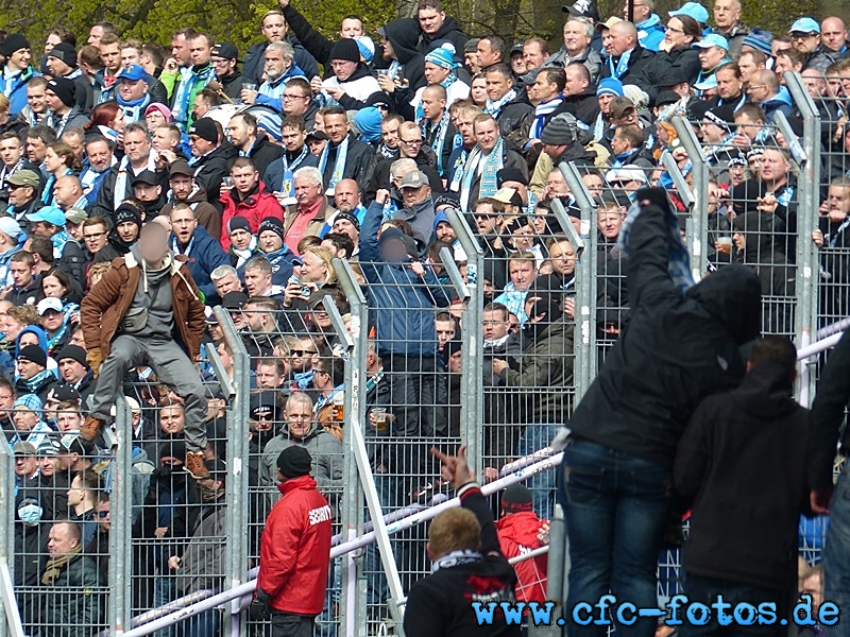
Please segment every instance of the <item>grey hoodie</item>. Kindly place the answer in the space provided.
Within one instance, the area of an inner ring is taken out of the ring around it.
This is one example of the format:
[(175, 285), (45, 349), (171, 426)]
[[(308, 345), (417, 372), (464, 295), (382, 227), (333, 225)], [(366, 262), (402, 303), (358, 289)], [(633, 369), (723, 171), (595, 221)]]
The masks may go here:
[(145, 335), (149, 337), (172, 338), (174, 320), (170, 279), (171, 273), (172, 258), (169, 254), (160, 268), (151, 271), (139, 252), (138, 246), (133, 246), (130, 250), (138, 262), (141, 269), (140, 283), (130, 308), (130, 313), (143, 309), (148, 313), (147, 324), (144, 330)]

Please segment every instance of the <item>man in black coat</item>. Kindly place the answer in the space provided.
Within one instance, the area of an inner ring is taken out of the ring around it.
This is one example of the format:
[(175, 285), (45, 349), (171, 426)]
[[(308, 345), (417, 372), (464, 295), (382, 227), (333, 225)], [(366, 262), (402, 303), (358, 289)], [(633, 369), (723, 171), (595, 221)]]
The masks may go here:
[[(850, 608), (850, 555), (848, 539), (850, 535), (850, 463), (844, 462), (837, 482), (833, 488), (833, 467), (837, 447), (841, 456), (846, 456), (848, 447), (848, 430), (843, 426), (845, 422), (845, 409), (850, 398), (850, 334), (846, 331), (829, 356), (828, 362), (822, 371), (812, 407), (807, 449), (808, 465), (808, 482), (811, 509), (816, 514), (829, 514), (829, 524), (823, 556), (825, 572), (825, 598), (835, 603), (842, 609)], [(829, 632), (839, 635), (847, 635), (849, 622), (842, 620), (839, 626)]]
[[(635, 195), (641, 210), (625, 232), (628, 251), (627, 271), (631, 318), (570, 420), (571, 435), (559, 470), (571, 561), (567, 617), (578, 601), (597, 599), (609, 592), (640, 607), (655, 607), (657, 559), (671, 505), (672, 470), (676, 445), (691, 415), (706, 396), (735, 387), (746, 371), (738, 348), (758, 336), (761, 316), (760, 285), (756, 274), (743, 267), (728, 265), (683, 292), (670, 275), (669, 251), (684, 251), (672, 218), (674, 213), (663, 189), (643, 189)], [(579, 626), (569, 621), (571, 635), (607, 635), (607, 626)], [(655, 620), (639, 619), (633, 630), (641, 626), (641, 634), (653, 635)]]
[[(607, 63), (603, 63), (600, 78), (614, 77), (623, 83), (636, 85), (649, 95), (652, 104), (660, 87), (659, 73), (667, 56), (658, 56), (654, 53), (645, 49), (638, 44), (638, 32), (633, 24), (623, 20), (603, 29), (603, 44), (608, 54)], [(605, 25), (597, 25), (601, 30)]]
[[(794, 599), (797, 589), (797, 532), (800, 514), (806, 502), (806, 438), (809, 412), (793, 399), (793, 385), (796, 375), (796, 349), (786, 337), (768, 336), (754, 344), (748, 363), (748, 372), (738, 389), (706, 398), (698, 407), (679, 442), (674, 467), (675, 488), (692, 508), (689, 537), (684, 549), (685, 585), (690, 601), (710, 604), (720, 596), (734, 606), (740, 602), (772, 603), (776, 617), (790, 620), (788, 602)], [(707, 626), (682, 625), (681, 636), (716, 634), (722, 630), (715, 617)], [(762, 634), (780, 635), (783, 626), (761, 626)]]
[(457, 456), (448, 456), (432, 448), (432, 454), (442, 462), (442, 477), (451, 483), (460, 500), (461, 508), (448, 510), (435, 517), (429, 529), (428, 554), (432, 564), (432, 573), (414, 583), (409, 592), (404, 619), (404, 632), (409, 637), (430, 637), (450, 635), (501, 637), (521, 635), (520, 626), (507, 624), (503, 615), (496, 614), (491, 625), (479, 622), (473, 605), (477, 602), (486, 609), (489, 602), (515, 604), (516, 573), (501, 551), (493, 517), (488, 503), (474, 479), (466, 461), (465, 447), (460, 447)]

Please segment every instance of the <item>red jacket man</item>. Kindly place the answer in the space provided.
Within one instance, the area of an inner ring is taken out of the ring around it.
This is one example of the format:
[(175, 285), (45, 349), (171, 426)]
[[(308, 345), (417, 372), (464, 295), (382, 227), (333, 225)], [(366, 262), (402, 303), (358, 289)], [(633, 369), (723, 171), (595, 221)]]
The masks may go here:
[(272, 636), (312, 635), (315, 618), (323, 609), (330, 562), (332, 508), (317, 489), (315, 480), (309, 475), (312, 460), (308, 451), (303, 447), (293, 445), (283, 450), (277, 460), (279, 487), (282, 496), (268, 516), (262, 538), (260, 552), (260, 564), (256, 595), (251, 607), (252, 618), (259, 620), (265, 619), (271, 606)]
[(225, 251), (230, 249), (229, 226), (230, 220), (236, 216), (243, 217), (248, 220), (252, 234), (257, 234), (261, 219), (268, 217), (274, 217), (283, 222), (283, 210), (275, 197), (265, 190), (263, 183), (260, 179), (252, 161), (248, 158), (240, 157), (235, 160), (230, 173), (233, 183), (233, 187), (223, 192), (220, 199), (224, 206), (222, 216), (220, 241)]
[[(509, 559), (525, 554), (544, 545), (540, 537), (548, 535), (548, 523), (537, 516), (532, 509), (532, 496), (528, 488), (520, 484), (516, 484), (507, 488), (502, 495), (501, 506), (503, 515), (495, 524), (502, 553)], [(548, 554), (543, 554), (514, 564), (517, 576), (516, 597), (518, 601), (546, 602), (546, 593)]]

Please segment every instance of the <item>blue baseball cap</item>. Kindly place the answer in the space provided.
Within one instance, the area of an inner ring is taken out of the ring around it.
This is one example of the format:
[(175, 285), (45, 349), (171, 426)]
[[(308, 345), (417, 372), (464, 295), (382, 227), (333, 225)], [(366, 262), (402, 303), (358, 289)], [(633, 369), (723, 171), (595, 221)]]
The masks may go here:
[(43, 404), (40, 398), (35, 394), (25, 394), (19, 397), (13, 402), (12, 411), (21, 410), (30, 410), (28, 411), (38, 412), (42, 410)]
[(700, 41), (693, 44), (691, 48), (701, 48), (706, 49), (714, 47), (719, 47), (728, 53), (729, 49), (729, 45), (727, 39), (720, 35), (712, 33), (702, 38)]
[(794, 22), (789, 30), (789, 33), (815, 33), (820, 34), (821, 32), (820, 26), (817, 21), (809, 17), (803, 17)]
[(43, 222), (51, 224), (55, 226), (64, 227), (66, 224), (66, 220), (65, 213), (57, 207), (53, 206), (45, 206), (36, 212), (31, 214), (26, 215), (27, 219), (32, 222)]
[(140, 80), (147, 82), (149, 82), (149, 76), (143, 67), (136, 65), (129, 65), (121, 70), (117, 75), (117, 79), (122, 80), (126, 80), (132, 82), (136, 82)]
[(684, 15), (691, 17), (703, 25), (707, 23), (709, 19), (709, 14), (706, 8), (697, 2), (690, 1), (692, 2), (687, 2), (678, 9), (677, 10), (668, 12), (668, 16), (673, 17)]

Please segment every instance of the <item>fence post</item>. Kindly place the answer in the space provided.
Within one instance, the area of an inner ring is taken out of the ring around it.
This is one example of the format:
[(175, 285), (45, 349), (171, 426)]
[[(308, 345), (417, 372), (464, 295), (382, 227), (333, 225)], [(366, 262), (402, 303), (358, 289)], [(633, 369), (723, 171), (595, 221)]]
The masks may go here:
[(672, 123), (692, 163), (693, 185), (692, 192), (693, 204), (691, 211), (692, 230), (689, 234), (688, 241), (692, 257), (692, 270), (695, 281), (699, 281), (705, 274), (707, 270), (707, 244), (708, 236), (707, 229), (708, 207), (709, 168), (704, 156), (700, 143), (690, 123), (680, 117), (674, 117)]
[(481, 355), (483, 344), (483, 288), (481, 284), (483, 272), (483, 251), (465, 218), (457, 209), (449, 207), (444, 211), (467, 257), (466, 296), (463, 300), (462, 323), (461, 437), (467, 448), (467, 457), (475, 474), (480, 476), (483, 466), (482, 460), (483, 442), (483, 370)]
[(596, 339), (597, 256), (595, 247), (596, 231), (596, 206), (575, 165), (562, 162), (559, 167), (580, 211), (581, 217), (581, 236), (576, 236), (575, 229), (559, 199), (553, 200), (552, 209), (563, 230), (575, 245), (576, 257), (576, 281), (575, 318), (579, 337), (574, 337), (575, 363), (578, 367), (578, 374), (574, 371), (575, 397), (576, 405), (595, 378), (597, 370)]
[[(817, 297), (815, 293), (817, 283), (818, 261), (814, 244), (808, 238), (812, 229), (816, 227), (820, 196), (820, 119), (815, 105), (798, 73), (786, 72), (783, 77), (795, 103), (802, 115), (804, 127), (802, 155), (798, 161), (801, 172), (798, 179), (798, 200), (797, 227), (803, 231), (798, 233), (797, 244), (797, 254), (795, 331), (798, 349), (811, 343), (816, 329)], [(808, 367), (804, 364), (799, 385), (799, 396), (801, 404), (808, 406), (810, 397), (814, 391), (814, 375), (808, 374)]]
[(9, 444), (0, 442), (0, 593), (2, 600), (0, 607), (0, 637), (17, 637), (24, 635), (14, 589), (14, 557), (15, 553), (14, 528), (16, 512), (15, 507), (15, 484), (14, 457)]
[[(228, 312), (219, 306), (214, 309), (227, 343), (233, 354), (233, 365), (234, 375), (232, 386), (234, 392), (226, 422), (227, 430), (227, 477), (226, 486), (228, 490), (226, 526), (228, 536), (226, 542), (224, 584), (225, 588), (236, 588), (246, 581), (247, 568), (249, 513), (249, 457), (247, 427), (250, 405), (250, 375), (251, 365), (248, 352)], [(239, 620), (239, 607), (238, 600), (226, 609), (232, 626), (238, 626), (240, 635), (245, 635), (245, 624)]]
[(115, 436), (118, 444), (110, 468), (111, 487), (110, 498), (111, 508), (109, 538), (109, 573), (110, 591), (108, 620), (110, 636), (119, 636), (132, 627), (131, 603), (132, 599), (130, 584), (133, 580), (132, 567), (132, 434), (133, 430), (132, 415), (129, 405), (122, 394), (116, 397)]
[[(368, 334), (368, 321), (366, 301), (348, 262), (335, 258), (333, 264), (339, 284), (349, 303), (351, 322), (346, 333), (339, 334), (341, 342), (348, 344), (345, 365), (345, 379), (346, 387), (344, 408), (345, 412), (344, 442), (347, 450), (355, 450), (354, 428), (360, 432), (365, 425), (366, 415), (365, 387)], [(347, 637), (365, 634), (366, 618), (366, 589), (361, 563), (355, 559), (355, 553), (344, 556), (341, 574), (340, 626)], [(342, 537), (352, 539), (363, 532), (363, 490), (354, 453), (346, 453), (344, 459), (345, 484), (342, 496)], [(332, 297), (326, 297), (326, 301), (332, 301)]]

